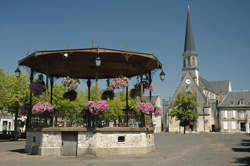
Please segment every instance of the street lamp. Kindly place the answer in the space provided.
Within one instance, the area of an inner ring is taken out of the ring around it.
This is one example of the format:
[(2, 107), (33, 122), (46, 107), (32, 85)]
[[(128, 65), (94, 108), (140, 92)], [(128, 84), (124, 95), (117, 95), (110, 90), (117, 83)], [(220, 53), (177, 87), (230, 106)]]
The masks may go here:
[(16, 70), (15, 69), (15, 74), (17, 78), (19, 78), (21, 74), (21, 72), (18, 66)]
[(165, 75), (166, 75), (163, 71), (163, 69), (160, 74), (160, 77), (161, 81), (165, 80)]
[[(17, 100), (15, 104), (16, 104), (15, 116), (14, 127), (14, 136), (13, 140), (17, 140), (18, 138), (17, 132), (18, 124), (18, 103)], [(17, 79), (20, 77), (21, 73), (21, 72), (18, 66), (16, 70), (15, 69), (15, 74)]]

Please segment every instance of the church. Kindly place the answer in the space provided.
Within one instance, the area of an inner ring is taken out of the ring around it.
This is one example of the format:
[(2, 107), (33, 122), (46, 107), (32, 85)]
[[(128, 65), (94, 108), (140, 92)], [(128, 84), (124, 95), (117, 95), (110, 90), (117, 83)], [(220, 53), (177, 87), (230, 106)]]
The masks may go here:
[[(170, 113), (172, 109), (172, 105), (178, 94), (186, 92), (186, 93), (190, 93), (194, 94), (195, 98), (199, 105), (195, 111), (198, 116), (197, 120), (186, 127), (186, 131), (193, 132), (204, 132), (219, 131), (220, 129), (219, 110), (218, 112), (217, 106), (223, 99), (226, 94), (231, 91), (231, 83), (229, 80), (213, 81), (209, 81), (204, 78), (200, 76), (199, 72), (198, 63), (198, 53), (196, 52), (195, 45), (194, 36), (192, 30), (190, 14), (190, 7), (188, 6), (185, 38), (184, 51), (182, 55), (183, 59), (182, 73), (181, 80), (176, 91), (168, 105), (167, 112)], [(176, 121), (175, 118), (168, 117), (167, 119), (168, 123), (167, 127), (169, 132), (183, 132), (184, 128), (179, 125), (179, 121)]]

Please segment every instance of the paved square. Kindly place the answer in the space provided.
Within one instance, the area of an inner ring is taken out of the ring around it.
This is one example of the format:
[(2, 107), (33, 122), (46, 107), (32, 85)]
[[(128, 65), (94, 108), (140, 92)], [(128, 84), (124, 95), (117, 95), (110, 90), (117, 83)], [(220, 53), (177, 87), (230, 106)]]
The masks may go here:
[(94, 156), (90, 155), (78, 157), (43, 157), (36, 155), (27, 155), (23, 150), (25, 143), (25, 141), (10, 142), (6, 141), (5, 142), (0, 140), (0, 166), (48, 166), (52, 165), (67, 166), (71, 165), (74, 166), (94, 166), (98, 165), (107, 166), (119, 166), (117, 165), (126, 166), (192, 166), (223, 166), (240, 165), (245, 166), (250, 165), (250, 135), (242, 134), (222, 134), (218, 133), (198, 134), (173, 134), (164, 133), (155, 135), (156, 151), (146, 155), (130, 156), (116, 156), (101, 158), (97, 158)]

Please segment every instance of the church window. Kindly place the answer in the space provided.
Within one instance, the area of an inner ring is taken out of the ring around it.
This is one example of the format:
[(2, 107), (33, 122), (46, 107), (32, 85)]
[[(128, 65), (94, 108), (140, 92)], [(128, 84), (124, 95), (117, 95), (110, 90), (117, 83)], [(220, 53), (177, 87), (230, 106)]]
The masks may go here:
[(236, 121), (232, 121), (231, 123), (232, 129), (236, 129)]
[(228, 121), (224, 121), (223, 123), (223, 127), (224, 129), (228, 129), (227, 122)]
[(184, 68), (186, 67), (186, 63), (184, 58), (183, 62)]

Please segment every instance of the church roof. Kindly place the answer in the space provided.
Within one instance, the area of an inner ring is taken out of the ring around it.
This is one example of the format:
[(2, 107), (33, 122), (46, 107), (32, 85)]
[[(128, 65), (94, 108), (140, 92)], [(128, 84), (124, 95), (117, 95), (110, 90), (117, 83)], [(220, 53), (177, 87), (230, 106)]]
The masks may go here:
[(201, 77), (199, 77), (200, 85), (199, 83), (200, 88), (205, 89), (212, 92), (216, 94), (223, 93), (225, 94), (229, 92), (230, 88), (229, 90), (230, 82), (229, 80), (215, 81), (208, 81), (205, 79)]
[(240, 107), (245, 106), (250, 107), (250, 91), (230, 91), (232, 92), (228, 92), (227, 94), (221, 103), (220, 105), (219, 103), (219, 107)]
[(189, 51), (192, 52), (196, 52), (195, 49), (194, 39), (192, 29), (191, 23), (190, 12), (190, 7), (188, 7), (187, 20), (186, 27), (185, 42), (184, 48), (184, 52), (188, 51), (189, 53)]

